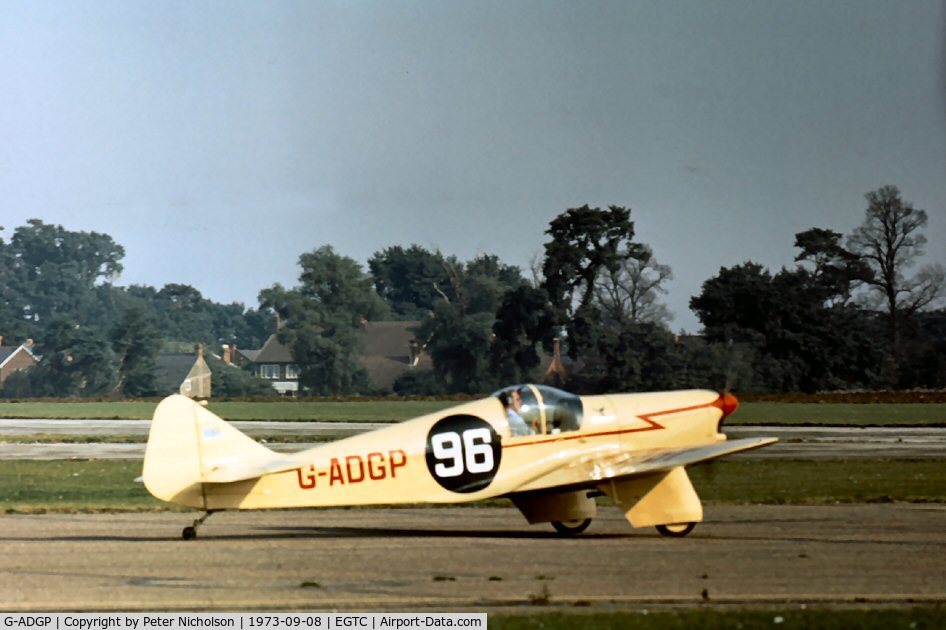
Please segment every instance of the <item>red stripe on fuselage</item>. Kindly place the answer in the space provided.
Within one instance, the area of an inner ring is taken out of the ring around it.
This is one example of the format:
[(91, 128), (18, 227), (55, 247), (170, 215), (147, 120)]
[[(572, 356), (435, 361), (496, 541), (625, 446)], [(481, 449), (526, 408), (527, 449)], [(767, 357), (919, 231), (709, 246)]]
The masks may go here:
[(572, 433), (565, 435), (558, 435), (554, 437), (547, 437), (525, 442), (519, 442), (511, 444), (504, 444), (504, 448), (511, 448), (578, 439), (607, 436), (666, 429), (667, 428), (651, 419), (654, 417), (686, 412), (709, 407), (719, 407), (721, 398), (709, 403), (682, 408), (677, 408), (638, 415), (636, 417), (647, 423), (649, 426), (593, 433)]

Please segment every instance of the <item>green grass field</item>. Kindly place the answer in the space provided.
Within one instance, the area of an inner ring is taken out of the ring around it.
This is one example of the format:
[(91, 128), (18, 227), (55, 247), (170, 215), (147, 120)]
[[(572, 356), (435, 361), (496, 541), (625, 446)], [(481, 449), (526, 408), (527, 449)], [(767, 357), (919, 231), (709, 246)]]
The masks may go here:
[(638, 630), (671, 630), (697, 628), (713, 630), (776, 628), (783, 630), (806, 629), (842, 630), (875, 628), (938, 629), (946, 626), (946, 608), (935, 606), (901, 609), (846, 610), (840, 609), (802, 609), (795, 604), (781, 609), (763, 610), (721, 610), (709, 609), (695, 610), (618, 612), (598, 613), (572, 611), (517, 614), (505, 613), (489, 614), (488, 627), (498, 630), (530, 630), (535, 629), (558, 630), (623, 630), (627, 628)]
[[(848, 460), (793, 462), (760, 460), (756, 461), (722, 461), (689, 469), (700, 496), (708, 503), (817, 504), (840, 502), (916, 501), (921, 502), (946, 502), (946, 462), (934, 460)], [(152, 498), (142, 484), (133, 481), (141, 472), (141, 462), (124, 460), (59, 460), (55, 461), (13, 460), (0, 462), (0, 511), (14, 512), (79, 511), (129, 511), (165, 509), (169, 506)]]
[[(228, 420), (331, 421), (375, 422), (405, 420), (459, 404), (455, 401), (434, 401), (392, 400), (388, 401), (321, 402), (306, 401), (302, 402), (285, 401), (267, 402), (213, 402), (207, 407), (216, 414)], [(157, 402), (29, 402), (0, 402), (0, 418), (18, 418), (151, 419)]]
[[(739, 410), (726, 421), (731, 425), (783, 424), (788, 425), (812, 424), (849, 426), (946, 426), (946, 403), (917, 404), (836, 404), (749, 402), (741, 404)], [(252, 402), (214, 402), (209, 405), (210, 410), (228, 420), (333, 421), (399, 421), (438, 411), (459, 403), (455, 401), (384, 400), (377, 401), (329, 402), (306, 401)], [(101, 419), (151, 419), (156, 402), (0, 402), (0, 418), (78, 418)]]

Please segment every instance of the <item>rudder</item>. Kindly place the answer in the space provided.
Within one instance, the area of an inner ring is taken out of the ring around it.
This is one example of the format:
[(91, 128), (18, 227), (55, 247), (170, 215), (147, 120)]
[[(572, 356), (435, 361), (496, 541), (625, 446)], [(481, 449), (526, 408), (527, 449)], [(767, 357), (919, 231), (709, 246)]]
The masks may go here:
[(274, 460), (276, 454), (256, 442), (189, 398), (175, 394), (163, 400), (155, 410), (146, 447), (143, 468), (143, 480), (150, 493), (161, 500), (196, 508), (206, 508), (203, 483), (213, 480), (213, 475), (226, 468), (232, 475), (235, 469), (251, 469), (263, 462)]

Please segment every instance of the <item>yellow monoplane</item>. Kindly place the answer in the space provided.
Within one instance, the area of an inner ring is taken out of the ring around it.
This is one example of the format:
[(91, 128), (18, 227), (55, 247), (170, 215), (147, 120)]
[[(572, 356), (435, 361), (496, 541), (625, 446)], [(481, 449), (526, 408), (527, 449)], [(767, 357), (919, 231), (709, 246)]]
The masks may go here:
[(143, 481), (155, 498), (205, 511), (203, 516), (182, 531), (184, 539), (196, 538), (197, 527), (213, 512), (223, 510), (287, 508), (417, 503), (456, 503), (508, 496), (530, 523), (549, 522), (564, 535), (581, 533), (596, 514), (595, 495), (607, 495), (620, 507), (633, 527), (655, 526), (663, 536), (686, 536), (703, 517), (702, 506), (684, 467), (776, 442), (775, 438), (728, 439), (720, 430), (721, 422), (739, 406), (734, 396), (705, 390), (586, 396), (577, 396), (548, 386), (527, 384), (508, 387), (485, 398), (383, 428), (290, 454), (277, 453), (261, 445), (192, 400), (178, 395), (167, 397), (155, 410), (144, 460)]

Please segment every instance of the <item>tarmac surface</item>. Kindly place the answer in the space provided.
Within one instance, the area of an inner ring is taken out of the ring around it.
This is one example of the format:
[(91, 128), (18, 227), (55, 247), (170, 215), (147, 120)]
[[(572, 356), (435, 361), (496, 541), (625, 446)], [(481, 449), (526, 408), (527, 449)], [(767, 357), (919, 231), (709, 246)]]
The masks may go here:
[(706, 519), (685, 539), (662, 538), (651, 528), (633, 530), (615, 508), (604, 509), (584, 535), (561, 539), (546, 525), (529, 526), (514, 508), (379, 509), (216, 513), (201, 527), (198, 540), (181, 541), (180, 531), (193, 515), (180, 513), (1, 515), (0, 525), (0, 608), (6, 611), (210, 610), (495, 611), (650, 609), (669, 607), (826, 606), (908, 606), (946, 602), (946, 505), (886, 504), (818, 506), (707, 506)]
[[(780, 442), (772, 446), (737, 455), (733, 459), (795, 459), (884, 458), (919, 459), (946, 458), (946, 429), (933, 427), (827, 427), (738, 426), (725, 428), (726, 433), (733, 439), (745, 437), (778, 437)], [(23, 436), (41, 434), (82, 436), (147, 435), (150, 425), (150, 420), (63, 420), (26, 419), (22, 420), (0, 420), (0, 459), (142, 459), (145, 444), (73, 443), (3, 443), (3, 436)], [(388, 423), (235, 421), (233, 425), (251, 436), (295, 436), (336, 439), (389, 425)], [(267, 444), (275, 451), (292, 452), (311, 447), (313, 443), (296, 442)]]

